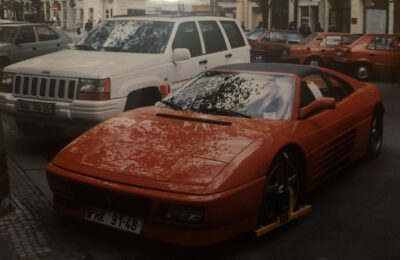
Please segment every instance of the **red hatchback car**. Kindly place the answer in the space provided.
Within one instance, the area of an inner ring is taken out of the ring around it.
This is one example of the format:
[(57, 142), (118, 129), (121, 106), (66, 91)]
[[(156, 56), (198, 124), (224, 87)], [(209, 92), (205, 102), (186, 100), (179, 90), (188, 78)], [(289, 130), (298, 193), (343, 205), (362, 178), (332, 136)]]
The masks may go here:
[(286, 52), (287, 56), (283, 57), (290, 62), (318, 66), (328, 66), (332, 63), (332, 59), (334, 54), (334, 48), (339, 44), (346, 39), (352, 35), (348, 33), (324, 32), (319, 32), (312, 34), (306, 38), (304, 44), (293, 45), (289, 47), (288, 53)]
[(400, 67), (400, 35), (378, 34), (357, 34), (346, 40), (335, 48), (334, 60), (338, 69), (349, 71), (357, 78), (361, 80), (368, 80), (373, 74), (378, 75), (386, 75), (392, 77), (396, 77), (400, 79), (399, 75)]
[(143, 236), (181, 245), (209, 245), (239, 234), (277, 223), (286, 223), (289, 209), (298, 207), (302, 196), (329, 176), (339, 171), (352, 162), (363, 157), (372, 158), (378, 155), (382, 144), (383, 120), (383, 105), (378, 89), (372, 84), (360, 82), (352, 78), (328, 69), (301, 65), (264, 63), (229, 65), (209, 70), (153, 106), (132, 110), (99, 124), (79, 137), (57, 154), (47, 168), (49, 185), (54, 193), (54, 207), (58, 212)]

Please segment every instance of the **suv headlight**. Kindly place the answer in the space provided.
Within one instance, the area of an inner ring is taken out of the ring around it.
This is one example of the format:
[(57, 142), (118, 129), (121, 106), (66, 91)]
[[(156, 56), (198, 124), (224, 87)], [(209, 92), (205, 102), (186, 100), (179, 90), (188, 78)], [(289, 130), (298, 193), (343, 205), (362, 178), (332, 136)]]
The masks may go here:
[(10, 93), (12, 92), (12, 88), (14, 83), (14, 79), (15, 77), (14, 73), (10, 73), (4, 72), (2, 76), (0, 87), (0, 92)]
[(108, 78), (106, 79), (80, 79), (79, 78), (77, 99), (84, 100), (109, 100), (110, 98), (110, 79)]

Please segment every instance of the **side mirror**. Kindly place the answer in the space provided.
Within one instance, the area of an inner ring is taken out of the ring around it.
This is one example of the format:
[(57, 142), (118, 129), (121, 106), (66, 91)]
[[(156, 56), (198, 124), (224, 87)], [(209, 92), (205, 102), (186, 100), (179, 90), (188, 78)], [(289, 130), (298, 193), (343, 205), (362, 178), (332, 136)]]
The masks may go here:
[(173, 62), (188, 60), (192, 57), (191, 56), (189, 49), (183, 48), (178, 48), (173, 50), (173, 58), (172, 56)]
[(334, 109), (336, 106), (336, 100), (333, 98), (322, 97), (315, 100), (306, 106), (300, 109), (300, 118), (303, 119), (314, 113), (329, 109)]
[(317, 41), (322, 41), (324, 39), (322, 38), (316, 38)]

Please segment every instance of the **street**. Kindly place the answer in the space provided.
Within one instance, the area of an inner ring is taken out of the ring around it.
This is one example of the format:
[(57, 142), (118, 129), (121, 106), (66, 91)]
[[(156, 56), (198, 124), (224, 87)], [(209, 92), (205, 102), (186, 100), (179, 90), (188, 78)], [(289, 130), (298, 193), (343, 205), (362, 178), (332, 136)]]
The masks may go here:
[[(147, 259), (300, 259), (400, 259), (400, 194), (399, 190), (400, 182), (400, 105), (400, 83), (377, 83), (383, 96), (385, 109), (383, 149), (379, 157), (371, 162), (361, 161), (353, 165), (320, 186), (309, 195), (307, 201), (314, 207), (310, 214), (258, 239), (251, 234), (245, 234), (209, 248), (181, 248), (146, 239), (102, 226), (78, 221), (57, 219), (51, 208), (52, 195), (46, 181), (45, 168), (50, 159), (69, 141), (39, 145), (30, 142), (19, 134), (10, 118), (3, 117), (12, 196), (16, 210), (10, 216), (0, 220), (0, 259), (7, 259), (7, 250), (14, 248), (17, 254), (10, 257), (29, 259)], [(21, 223), (19, 219), (28, 219)], [(25, 244), (24, 239), (31, 241)]]

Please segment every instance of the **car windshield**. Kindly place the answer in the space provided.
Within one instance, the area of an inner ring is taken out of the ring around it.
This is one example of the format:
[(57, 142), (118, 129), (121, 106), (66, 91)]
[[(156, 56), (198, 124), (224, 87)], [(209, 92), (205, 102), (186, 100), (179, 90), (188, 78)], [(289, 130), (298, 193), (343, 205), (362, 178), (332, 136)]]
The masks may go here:
[(294, 76), (286, 76), (273, 74), (240, 72), (222, 72), (208, 71), (192, 82), (186, 85), (173, 94), (167, 97), (158, 105), (169, 107), (175, 109), (197, 112), (209, 114), (215, 114), (231, 116), (258, 118), (276, 120), (290, 120), (292, 111), (292, 107), (295, 84), (295, 80)]
[(0, 27), (0, 42), (7, 43), (12, 43), (14, 38), (18, 30), (18, 28), (14, 27)]
[(262, 34), (263, 34), (264, 30), (257, 30), (259, 29), (255, 30), (251, 32), (247, 35), (247, 39), (254, 40), (258, 39)]
[(318, 34), (317, 33), (313, 33), (311, 34), (304, 39), (304, 42), (307, 43), (313, 40)]
[(355, 34), (350, 37), (341, 42), (341, 44), (347, 45), (351, 44), (361, 37), (364, 34)]
[(96, 50), (118, 52), (145, 53), (163, 53), (169, 40), (174, 23), (172, 22), (159, 21), (141, 20), (109, 20), (100, 24), (96, 27), (85, 37), (80, 40), (75, 44), (75, 48), (79, 50)]

